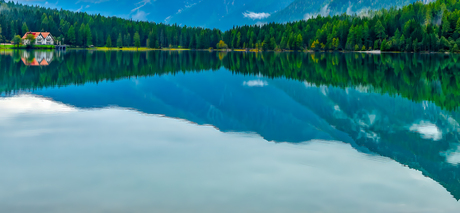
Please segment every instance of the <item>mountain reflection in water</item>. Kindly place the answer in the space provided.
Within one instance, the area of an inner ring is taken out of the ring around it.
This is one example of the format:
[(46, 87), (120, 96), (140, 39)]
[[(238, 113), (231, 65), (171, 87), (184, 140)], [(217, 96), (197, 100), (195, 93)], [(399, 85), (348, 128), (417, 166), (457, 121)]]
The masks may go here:
[(140, 112), (182, 119), (202, 125), (211, 125), (223, 132), (254, 132), (269, 141), (297, 143), (319, 139), (341, 141), (349, 144), (360, 152), (384, 156), (423, 173), (446, 188), (455, 199), (460, 199), (460, 145), (458, 141), (460, 130), (458, 109), (460, 102), (460, 75), (457, 55), (419, 54), (283, 53), (163, 52), (165, 51), (134, 52), (108, 51), (104, 52), (69, 51), (55, 56), (52, 63), (45, 67), (33, 67), (20, 63), (21, 52), (0, 56), (0, 90), (6, 97), (27, 92), (46, 97), (80, 109), (104, 108), (113, 106), (134, 109)]

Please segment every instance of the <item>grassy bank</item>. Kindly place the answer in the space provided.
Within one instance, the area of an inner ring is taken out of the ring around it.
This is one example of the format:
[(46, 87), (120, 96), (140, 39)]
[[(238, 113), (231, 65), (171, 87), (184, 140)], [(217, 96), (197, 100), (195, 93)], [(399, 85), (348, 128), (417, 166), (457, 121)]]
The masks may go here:
[[(110, 51), (148, 51), (159, 50), (157, 49), (142, 47), (138, 48), (134, 47), (125, 47), (121, 48), (115, 47), (111, 48), (105, 47), (95, 47), (93, 48), (86, 48), (89, 50), (93, 50)], [(71, 47), (70, 49), (72, 49)]]
[(12, 45), (3, 45), (5, 46), (0, 46), (0, 49), (55, 49), (55, 46), (53, 45), (37, 45), (33, 46), (19, 45), (20, 46)]

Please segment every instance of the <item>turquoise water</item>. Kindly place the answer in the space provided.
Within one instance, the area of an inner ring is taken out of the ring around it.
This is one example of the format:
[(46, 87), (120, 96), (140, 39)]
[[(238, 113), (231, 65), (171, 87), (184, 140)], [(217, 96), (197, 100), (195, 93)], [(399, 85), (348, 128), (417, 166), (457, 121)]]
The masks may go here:
[[(0, 102), (0, 211), (5, 212), (458, 212), (460, 193), (460, 151), (456, 80), (456, 56), (430, 55), (296, 54), (276, 54), (185, 52), (155, 52), (141, 53), (68, 51), (64, 52), (4, 52), (0, 57), (0, 78), (2, 95)], [(34, 66), (35, 60), (49, 65)]]

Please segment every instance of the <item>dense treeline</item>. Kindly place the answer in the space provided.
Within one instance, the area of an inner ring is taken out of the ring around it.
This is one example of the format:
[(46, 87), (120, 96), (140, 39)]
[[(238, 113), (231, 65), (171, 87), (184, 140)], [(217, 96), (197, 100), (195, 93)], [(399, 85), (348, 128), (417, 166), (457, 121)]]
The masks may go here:
[(29, 6), (0, 0), (0, 42), (9, 42), (17, 35), (21, 36), (30, 31), (49, 31), (58, 40), (71, 45), (83, 47), (92, 45), (97, 46), (145, 46), (153, 48), (169, 47), (200, 48), (207, 48), (211, 46), (215, 47), (221, 37), (221, 31), (201, 28), (173, 25), (158, 24), (150, 22), (133, 21), (114, 17), (106, 17), (99, 15), (90, 15), (86, 13), (44, 8), (36, 6)]
[(237, 27), (223, 34), (223, 39), (231, 48), (262, 48), (266, 50), (282, 49), (301, 50), (306, 48), (316, 50), (373, 50), (396, 51), (459, 51), (460, 41), (460, 0), (439, 0), (427, 4), (417, 2), (398, 9), (392, 8), (388, 10), (370, 11), (364, 16), (350, 16), (345, 14), (341, 15), (323, 17), (319, 16), (308, 20), (283, 24), (272, 23), (261, 26), (247, 26)]
[(76, 46), (144, 46), (154, 48), (177, 47), (196, 49), (219, 48), (256, 48), (266, 50), (351, 50), (418, 51), (459, 51), (460, 41), (460, 0), (439, 0), (426, 4), (418, 2), (405, 6), (399, 9), (393, 8), (388, 10), (370, 11), (364, 15), (341, 15), (311, 18), (306, 21), (300, 21), (283, 24), (270, 23), (265, 25), (239, 26), (225, 32), (215, 29), (209, 29), (135, 21), (112, 17), (106, 17), (99, 15), (91, 15), (84, 13), (30, 6), (0, 0), (0, 42), (11, 41), (15, 35), (21, 35), (28, 31), (50, 31), (59, 41)]

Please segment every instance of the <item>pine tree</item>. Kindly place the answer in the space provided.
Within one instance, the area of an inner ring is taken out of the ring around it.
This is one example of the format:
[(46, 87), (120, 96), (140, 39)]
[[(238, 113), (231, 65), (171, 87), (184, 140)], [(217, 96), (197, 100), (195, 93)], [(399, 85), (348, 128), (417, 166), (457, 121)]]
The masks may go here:
[(41, 27), (41, 31), (49, 31), (49, 29), (47, 28), (49, 28), (48, 24), (49, 26), (49, 21), (47, 16), (45, 15), (47, 14), (43, 14), (44, 16), (44, 18), (42, 20)]
[(77, 45), (79, 46), (83, 46), (85, 42), (85, 24), (81, 24), (80, 29), (79, 27), (77, 38), (76, 37), (77, 41)]
[(450, 22), (449, 22), (447, 17), (448, 13), (446, 12), (444, 12), (442, 19), (442, 35), (445, 37), (449, 37), (450, 35), (451, 28), (450, 26)]
[(29, 32), (28, 26), (27, 26), (26, 22), (23, 22), (22, 29), (22, 34), (24, 35), (28, 32)]
[(277, 45), (276, 42), (275, 38), (273, 36), (270, 40), (270, 47), (269, 48), (273, 50), (275, 49)]
[(381, 42), (385, 37), (385, 29), (380, 21), (381, 20), (378, 20), (374, 28), (375, 31), (377, 35), (377, 39), (378, 37)]
[(76, 45), (76, 41), (75, 30), (74, 26), (72, 25), (69, 29), (67, 33), (67, 35), (66, 42), (67, 40), (69, 44), (72, 45)]
[(236, 40), (237, 39), (236, 45), (235, 48), (240, 48), (241, 42), (241, 32), (238, 32), (237, 36)]
[(192, 49), (196, 49), (196, 40), (195, 35), (192, 34), (190, 41), (189, 48)]
[(120, 48), (124, 47), (123, 46), (122, 34), (120, 32), (117, 40), (117, 46)]
[(303, 39), (300, 33), (297, 35), (296, 42), (295, 41), (296, 45), (296, 50), (298, 50), (302, 49), (303, 45)]
[(106, 42), (106, 47), (111, 48), (112, 46), (112, 41), (110, 35), (109, 35)]
[(129, 33), (125, 35), (124, 42), (125, 45), (128, 46), (131, 44), (131, 37), (130, 33)]
[(89, 25), (90, 24), (86, 25), (85, 30), (85, 36), (86, 44), (84, 45), (88, 46), (88, 47), (92, 45), (92, 35)]
[(156, 41), (155, 40), (155, 36), (153, 32), (154, 31), (151, 31), (148, 36), (149, 42), (149, 48), (155, 48)]
[(137, 49), (138, 51), (138, 49), (141, 45), (140, 36), (138, 32), (136, 32), (133, 39), (134, 39), (134, 45)]
[(286, 41), (285, 37), (282, 37), (280, 44), (280, 48), (283, 50), (286, 49)]

